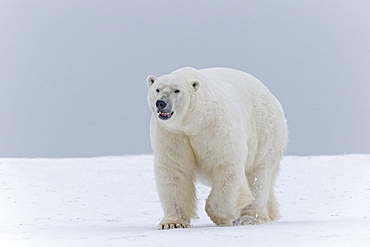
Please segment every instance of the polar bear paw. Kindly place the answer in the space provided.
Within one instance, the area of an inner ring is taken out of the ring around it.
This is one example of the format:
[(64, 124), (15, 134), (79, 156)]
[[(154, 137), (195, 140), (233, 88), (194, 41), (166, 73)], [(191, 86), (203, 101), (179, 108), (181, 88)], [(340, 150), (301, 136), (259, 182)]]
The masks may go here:
[(248, 209), (250, 210), (245, 210), (241, 215), (239, 219), (235, 222), (238, 225), (254, 225), (264, 223), (272, 221), (266, 213), (262, 213), (254, 210)]
[(262, 223), (262, 219), (261, 219), (257, 217), (248, 215), (245, 215), (241, 217), (235, 222), (238, 225), (253, 225)]
[(176, 229), (183, 228), (190, 228), (190, 223), (186, 222), (161, 222), (158, 226), (158, 230)]

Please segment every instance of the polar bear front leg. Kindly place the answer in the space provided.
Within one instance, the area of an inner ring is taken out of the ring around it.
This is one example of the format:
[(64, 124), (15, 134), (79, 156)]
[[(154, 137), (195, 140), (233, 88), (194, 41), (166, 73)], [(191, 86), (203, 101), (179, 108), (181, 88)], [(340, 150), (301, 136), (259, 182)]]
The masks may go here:
[(195, 217), (196, 209), (196, 192), (194, 182), (194, 176), (190, 173), (179, 169), (179, 166), (175, 164), (161, 164), (155, 166), (155, 171), (157, 188), (162, 207), (164, 212), (164, 216), (158, 226), (158, 230), (180, 228), (190, 228), (190, 219)]
[(237, 224), (240, 213), (241, 210), (249, 204), (253, 199), (252, 193), (250, 189), (247, 181), (242, 170), (238, 170), (228, 169), (231, 167), (226, 165), (226, 169), (219, 169), (217, 176), (214, 180), (211, 192), (206, 202), (206, 212), (213, 222), (219, 226), (228, 226)]

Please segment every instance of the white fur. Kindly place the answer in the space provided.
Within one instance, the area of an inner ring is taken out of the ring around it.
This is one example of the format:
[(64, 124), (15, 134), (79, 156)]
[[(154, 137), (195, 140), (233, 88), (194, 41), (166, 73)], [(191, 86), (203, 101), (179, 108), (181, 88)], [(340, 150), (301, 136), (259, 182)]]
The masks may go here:
[[(190, 219), (196, 215), (196, 200), (195, 181), (200, 180), (210, 185), (212, 189), (206, 203), (206, 212), (214, 223), (221, 226), (240, 224), (255, 224), (278, 219), (278, 205), (274, 193), (274, 183), (287, 140), (287, 127), (282, 107), (278, 101), (263, 84), (251, 75), (237, 70), (222, 68), (214, 68), (198, 70), (191, 68), (183, 68), (158, 78), (150, 75), (147, 80), (149, 88), (148, 101), (152, 114), (150, 127), (151, 131), (151, 140), (155, 158), (154, 167), (157, 187), (164, 214), (158, 228), (161, 229), (190, 227)], [(158, 116), (155, 102), (159, 99), (167, 99), (174, 113), (169, 120), (161, 120)]]

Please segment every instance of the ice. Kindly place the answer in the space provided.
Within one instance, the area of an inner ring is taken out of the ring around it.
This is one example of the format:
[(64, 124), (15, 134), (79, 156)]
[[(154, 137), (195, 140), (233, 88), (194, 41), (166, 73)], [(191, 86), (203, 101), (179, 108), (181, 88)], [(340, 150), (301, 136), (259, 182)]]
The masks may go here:
[(270, 224), (226, 227), (216, 227), (209, 219), (204, 211), (204, 204), (210, 189), (198, 183), (198, 218), (192, 222), (192, 228), (157, 231), (157, 225), (162, 215), (162, 211), (156, 191), (152, 167), (153, 159), (151, 155), (69, 159), (0, 159), (0, 247), (27, 246), (157, 246), (345, 246), (370, 246), (370, 155), (298, 157), (290, 156), (284, 158), (276, 185), (276, 192), (281, 208), (281, 219)]

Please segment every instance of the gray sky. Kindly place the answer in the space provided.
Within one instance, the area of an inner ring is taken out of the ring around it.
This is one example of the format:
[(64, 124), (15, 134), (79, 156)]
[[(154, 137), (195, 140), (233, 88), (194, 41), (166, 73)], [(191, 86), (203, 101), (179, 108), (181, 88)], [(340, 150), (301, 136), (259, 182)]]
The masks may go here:
[(239, 69), (252, 74), (264, 82), (283, 104), (290, 129), (290, 142), (287, 154), (305, 155), (356, 153), (370, 153), (370, 3), (366, 1), (321, 0), (291, 1), (204, 1), (200, 0), (176, 1), (28, 1), (0, 1), (0, 157), (63, 157), (117, 155), (151, 153), (149, 138), (149, 123), (150, 113), (146, 102), (147, 86), (145, 80), (150, 73), (159, 76), (181, 67), (188, 66), (199, 68), (219, 66)]

